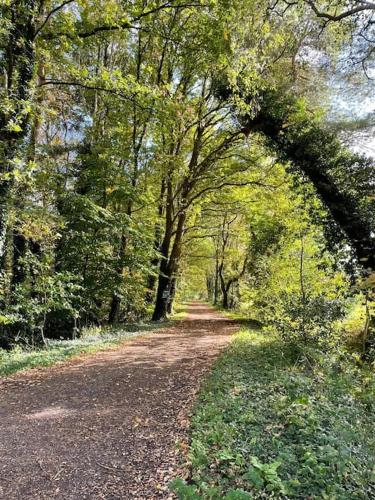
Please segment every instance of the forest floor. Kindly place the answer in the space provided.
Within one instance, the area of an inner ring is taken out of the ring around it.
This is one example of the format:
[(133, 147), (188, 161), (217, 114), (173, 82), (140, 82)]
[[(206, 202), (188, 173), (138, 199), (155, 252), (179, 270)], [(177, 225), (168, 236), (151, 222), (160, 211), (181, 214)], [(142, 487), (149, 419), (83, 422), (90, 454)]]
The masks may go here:
[(239, 329), (237, 323), (201, 303), (191, 303), (185, 320), (144, 337), (128, 341), (116, 349), (76, 358), (66, 363), (46, 368), (29, 370), (0, 380), (0, 499), (139, 499), (172, 498), (167, 485), (172, 478), (183, 473), (181, 468), (187, 444), (188, 419), (196, 394), (205, 375), (222, 348), (228, 344), (232, 333)]

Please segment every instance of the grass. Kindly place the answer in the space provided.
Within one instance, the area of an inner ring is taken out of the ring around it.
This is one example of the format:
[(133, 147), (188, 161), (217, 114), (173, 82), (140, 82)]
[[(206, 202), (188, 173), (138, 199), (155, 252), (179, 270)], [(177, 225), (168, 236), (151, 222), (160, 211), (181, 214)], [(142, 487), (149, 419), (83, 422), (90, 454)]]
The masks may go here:
[(203, 388), (192, 419), (190, 453), (191, 479), (186, 483), (180, 480), (175, 481), (173, 487), (181, 499), (216, 499), (239, 500), (265, 498), (336, 499), (362, 499), (375, 498), (375, 442), (374, 423), (375, 395), (375, 376), (370, 370), (347, 358), (325, 359), (315, 354), (314, 362), (303, 362), (294, 349), (281, 342), (276, 336), (265, 334), (260, 330), (242, 329), (219, 358)]
[(186, 302), (180, 302), (182, 303), (177, 303), (174, 307), (173, 315), (171, 317), (172, 320), (181, 320), (185, 318), (187, 314), (187, 309), (188, 303)]
[[(16, 348), (10, 352), (0, 349), (0, 376), (7, 376), (19, 371), (34, 368), (51, 366), (52, 365), (86, 353), (92, 353), (109, 349), (114, 348), (126, 341), (146, 334), (160, 328), (168, 326), (169, 322), (154, 323), (148, 322), (143, 323), (127, 324), (112, 328), (94, 328), (86, 330), (79, 339), (73, 340), (48, 340), (48, 345), (42, 348), (25, 350), (26, 349)], [(175, 314), (171, 317), (171, 321), (181, 320), (185, 315), (186, 306), (183, 304), (178, 304), (175, 309)]]

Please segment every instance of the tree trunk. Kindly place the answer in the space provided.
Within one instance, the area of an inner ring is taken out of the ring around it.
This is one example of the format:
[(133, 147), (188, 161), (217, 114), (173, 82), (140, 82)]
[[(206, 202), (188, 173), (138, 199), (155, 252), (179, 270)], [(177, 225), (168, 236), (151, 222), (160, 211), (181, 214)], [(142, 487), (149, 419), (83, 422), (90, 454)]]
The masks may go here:
[(13, 292), (16, 287), (24, 282), (26, 275), (26, 271), (22, 260), (25, 256), (26, 251), (27, 247), (27, 241), (24, 235), (15, 230), (13, 233), (13, 252), (12, 275), (12, 279), (11, 288)]
[[(303, 128), (303, 122), (300, 130), (292, 129), (292, 133), (288, 132), (291, 111), (296, 108), (294, 101), (271, 92), (265, 95), (262, 103), (263, 105), (256, 118), (248, 121), (246, 131), (257, 130), (263, 133), (272, 143), (279, 152), (282, 158), (290, 161), (304, 173), (315, 188), (318, 195), (331, 214), (333, 219), (346, 236), (356, 254), (359, 263), (362, 267), (364, 277), (370, 277), (375, 271), (375, 243), (374, 232), (371, 222), (362, 209), (360, 201), (348, 191), (341, 189), (334, 177), (329, 172), (330, 167), (346, 169), (348, 159), (344, 150), (333, 160), (330, 154), (330, 146), (337, 152), (336, 142), (338, 138), (334, 135), (328, 136), (326, 132), (318, 126), (314, 126), (306, 132)], [(369, 324), (366, 346), (375, 345), (375, 321), (371, 320)], [(274, 114), (275, 104), (279, 113)], [(353, 162), (357, 161), (354, 156)]]
[[(161, 182), (160, 195), (160, 200), (158, 208), (158, 220), (155, 225), (155, 233), (153, 250), (156, 252), (160, 252), (161, 242), (161, 231), (160, 220), (163, 215), (164, 211), (164, 200), (166, 188), (166, 182), (164, 177)], [(154, 296), (155, 287), (157, 279), (156, 273), (157, 269), (160, 264), (160, 260), (159, 257), (156, 257), (151, 260), (151, 269), (155, 271), (155, 273), (150, 273), (148, 278), (147, 287), (147, 291), (145, 299), (146, 303), (150, 304), (153, 302)]]
[(154, 310), (152, 318), (153, 321), (160, 321), (166, 319), (168, 308), (168, 300), (170, 288), (170, 280), (171, 278), (169, 262), (169, 253), (173, 232), (173, 191), (171, 178), (168, 176), (166, 180), (166, 194), (165, 217), (165, 223), (164, 236), (160, 248), (160, 252), (161, 256), (159, 270), (158, 283), (155, 302)]
[(222, 296), (222, 306), (225, 310), (229, 308), (229, 286), (225, 283), (224, 274), (223, 276), (224, 265), (223, 261), (222, 261), (219, 267), (218, 272), (220, 281), (220, 285)]
[(177, 274), (181, 255), (182, 245), (182, 239), (186, 217), (186, 212), (182, 211), (179, 216), (172, 249), (169, 258), (167, 253), (163, 254), (163, 259), (161, 263), (160, 270), (158, 288), (153, 319), (155, 321), (163, 320), (167, 318), (168, 310), (168, 305), (171, 299), (172, 283)]
[(176, 277), (172, 277), (170, 287), (169, 299), (167, 307), (167, 314), (172, 314), (173, 310), (173, 306), (176, 290)]
[(228, 292), (225, 287), (222, 290), (222, 307), (225, 309), (229, 309), (229, 301)]
[[(342, 191), (328, 172), (332, 158), (323, 150), (322, 138), (327, 137), (327, 132), (316, 126), (306, 133), (303, 129), (294, 131), (288, 136), (288, 130), (290, 119), (290, 113), (296, 103), (291, 100), (284, 99), (277, 94), (272, 92), (264, 96), (263, 105), (256, 117), (248, 121), (245, 128), (247, 133), (252, 130), (262, 132), (272, 143), (283, 159), (290, 161), (304, 173), (316, 189), (317, 193), (331, 214), (333, 219), (341, 229), (355, 251), (359, 262), (367, 276), (375, 271), (375, 239), (373, 235), (373, 229), (364, 216), (359, 202), (348, 192)], [(341, 158), (336, 158), (334, 167), (338, 168), (341, 162), (345, 168), (347, 157), (344, 150)], [(336, 137), (332, 135), (327, 141), (326, 145), (335, 144)], [(278, 114), (274, 114), (275, 104), (277, 104)], [(311, 147), (306, 150), (306, 143)]]
[(0, 142), (1, 146), (0, 159), (0, 274), (3, 270), (4, 264), (5, 243), (7, 228), (11, 186), (11, 178), (13, 170), (13, 165), (12, 161), (15, 157), (19, 147), (27, 134), (27, 129), (30, 113), (26, 107), (30, 96), (30, 86), (33, 76), (35, 60), (34, 45), (36, 0), (15, 0), (7, 7), (2, 7), (2, 16), (9, 21), (10, 25), (8, 36), (8, 44), (4, 51), (5, 85), (6, 94), (11, 100), (13, 108), (10, 113), (4, 106), (0, 111)]
[[(121, 303), (121, 299), (117, 291), (113, 291), (110, 307), (110, 310), (108, 318), (108, 323), (113, 324), (117, 321), (120, 310)], [(123, 263), (126, 251), (127, 243), (127, 239), (124, 233), (122, 233), (120, 242), (120, 246), (118, 258), (119, 264), (116, 272), (120, 280), (124, 269)]]
[(218, 252), (216, 252), (215, 265), (215, 270), (214, 289), (214, 302), (213, 300), (214, 305), (217, 305), (218, 304), (219, 296), (219, 267)]
[(158, 282), (157, 294), (156, 297), (154, 310), (152, 318), (153, 321), (161, 321), (167, 319), (168, 309), (168, 305), (170, 289), (170, 276), (164, 274), (167, 270), (167, 266), (160, 265), (160, 272)]
[(113, 294), (111, 302), (109, 315), (108, 318), (108, 323), (112, 325), (113, 324), (117, 321), (118, 315), (119, 315), (121, 302), (120, 298), (117, 294)]

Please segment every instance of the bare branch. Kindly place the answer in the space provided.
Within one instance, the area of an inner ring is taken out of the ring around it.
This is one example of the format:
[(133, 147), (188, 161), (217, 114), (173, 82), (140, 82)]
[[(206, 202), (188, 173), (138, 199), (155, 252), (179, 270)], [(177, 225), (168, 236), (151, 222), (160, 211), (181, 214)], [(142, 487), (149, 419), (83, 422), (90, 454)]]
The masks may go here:
[(135, 98), (136, 94), (127, 95), (115, 89), (110, 89), (103, 87), (95, 85), (85, 84), (81, 82), (71, 81), (49, 80), (45, 80), (38, 85), (39, 87), (51, 85), (54, 86), (64, 86), (77, 87), (82, 88), (88, 90), (94, 90), (103, 92), (111, 94), (123, 99), (133, 102), (136, 106), (143, 110), (147, 110), (151, 111), (151, 108), (145, 107), (136, 102)]
[(317, 17), (326, 19), (326, 20), (335, 22), (347, 18), (364, 11), (375, 11), (375, 3), (366, 1), (358, 1), (359, 5), (341, 13), (336, 15), (325, 12), (320, 11), (313, 0), (306, 0), (306, 2), (311, 8)]

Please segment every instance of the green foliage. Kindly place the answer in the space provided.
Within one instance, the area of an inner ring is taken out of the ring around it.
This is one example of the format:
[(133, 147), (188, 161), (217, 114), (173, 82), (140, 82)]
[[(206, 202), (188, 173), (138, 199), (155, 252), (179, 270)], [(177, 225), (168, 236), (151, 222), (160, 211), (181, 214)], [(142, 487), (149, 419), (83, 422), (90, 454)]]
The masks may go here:
[(130, 340), (138, 336), (144, 335), (148, 332), (152, 332), (156, 329), (166, 325), (162, 323), (157, 324), (143, 323), (138, 324), (130, 324), (125, 327), (110, 328), (106, 327), (84, 329), (80, 338), (72, 340), (48, 340), (45, 346), (34, 349), (19, 345), (11, 351), (0, 349), (0, 376), (5, 376), (23, 370), (34, 368), (50, 366), (56, 363), (65, 361), (73, 357), (86, 353), (93, 353), (99, 351), (117, 347), (126, 340)]
[[(337, 190), (355, 207), (357, 229), (365, 228), (371, 237), (374, 208), (372, 162), (351, 154), (325, 126), (322, 101), (312, 112), (310, 103), (321, 99), (321, 89), (329, 86), (316, 61), (308, 62), (305, 55), (316, 48), (332, 55), (346, 40), (347, 31), (330, 27), (323, 32), (319, 22), (314, 22), (307, 2), (292, 2), (285, 7), (260, 0), (185, 2), (80, 0), (59, 4), (54, 1), (29, 0), (16, 3), (2, 2), (0, 21), (1, 110), (0, 115), (0, 299), (4, 321), (23, 324), (25, 339), (45, 329), (75, 330), (85, 325), (132, 321), (150, 314), (150, 304), (166, 297), (204, 296), (203, 287), (211, 299), (277, 325), (285, 339), (322, 341), (331, 337), (349, 289), (344, 268), (349, 261), (348, 252), (334, 244), (325, 252), (327, 236), (336, 241), (343, 236), (307, 182), (312, 171), (335, 181), (330, 208), (337, 206)], [(306, 238), (302, 271), (297, 264), (300, 238)], [(363, 249), (365, 242), (360, 234), (351, 243)], [(165, 316), (166, 312), (157, 302), (155, 309)]]
[(39, 267), (39, 272), (35, 280), (32, 285), (28, 284), (19, 285), (14, 292), (15, 303), (8, 308), (11, 317), (16, 321), (26, 325), (33, 330), (38, 331), (43, 338), (46, 319), (47, 315), (52, 311), (62, 309), (73, 318), (78, 316), (79, 304), (76, 299), (76, 294), (80, 292), (81, 288), (79, 284), (72, 274), (68, 273), (55, 273), (49, 276), (43, 274), (41, 267)]
[(259, 331), (242, 330), (219, 359), (203, 388), (194, 411), (189, 459), (191, 468), (191, 479), (188, 486), (181, 482), (174, 486), (180, 498), (308, 498), (370, 498), (375, 492), (374, 459), (375, 444), (373, 432), (373, 403), (375, 380), (373, 373), (365, 367), (360, 367), (348, 356), (340, 355), (328, 359), (315, 355), (314, 361), (307, 366), (300, 362), (294, 349), (285, 345), (277, 336)]
[(299, 295), (291, 295), (283, 294), (278, 298), (279, 302), (278, 307), (271, 306), (273, 313), (272, 320), (270, 317), (270, 323), (275, 326), (285, 340), (289, 342), (314, 343), (323, 347), (334, 347), (337, 340), (338, 332), (338, 326), (337, 321), (344, 316), (346, 301), (344, 297), (339, 297), (329, 300), (323, 293), (314, 297), (309, 296), (301, 299)]

